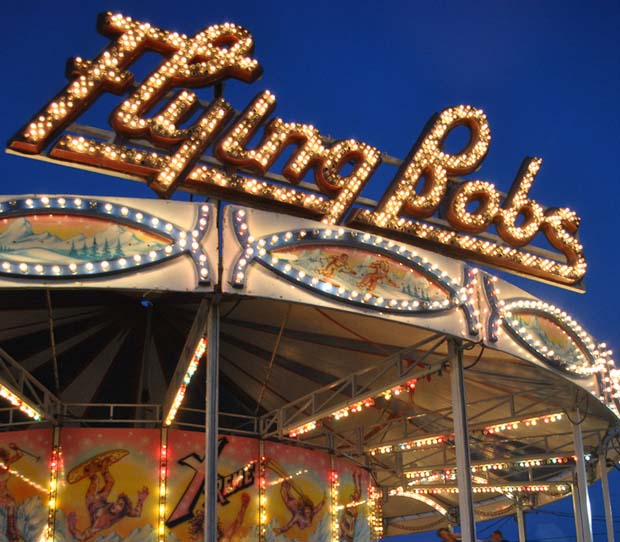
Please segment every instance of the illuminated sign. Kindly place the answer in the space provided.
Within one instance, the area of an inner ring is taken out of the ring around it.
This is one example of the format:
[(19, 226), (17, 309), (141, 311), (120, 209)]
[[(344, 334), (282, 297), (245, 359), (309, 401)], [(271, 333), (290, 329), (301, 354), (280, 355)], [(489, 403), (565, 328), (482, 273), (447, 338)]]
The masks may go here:
[[(178, 188), (246, 203), (276, 206), (296, 215), (314, 218), (326, 224), (344, 224), (427, 246), (458, 257), (477, 261), (579, 290), (587, 266), (577, 234), (580, 218), (568, 208), (545, 209), (528, 195), (543, 160), (526, 157), (507, 195), (503, 196), (492, 183), (480, 180), (456, 181), (456, 177), (473, 173), (482, 164), (489, 147), (491, 131), (484, 111), (470, 106), (449, 107), (431, 119), (375, 208), (362, 208), (355, 202), (381, 162), (382, 152), (370, 145), (353, 139), (330, 141), (313, 126), (271, 117), (277, 101), (270, 91), (262, 91), (239, 115), (221, 95), (206, 105), (189, 88), (216, 86), (231, 77), (251, 84), (263, 71), (252, 55), (254, 42), (248, 31), (234, 24), (213, 25), (189, 38), (118, 14), (106, 13), (100, 18), (99, 30), (113, 39), (95, 60), (74, 59), (68, 72), (70, 82), (9, 142), (9, 150), (145, 180), (159, 196), (168, 197)], [(110, 124), (123, 144), (63, 133), (105, 92), (130, 95), (111, 113)], [(129, 66), (148, 50), (162, 54), (162, 63), (136, 87)], [(462, 125), (470, 132), (467, 147), (454, 154), (445, 151), (445, 143), (451, 132)], [(550, 255), (537, 249), (524, 249), (540, 232), (557, 252)], [(271, 168), (290, 145), (295, 148), (278, 176), (269, 174)], [(250, 148), (250, 143), (264, 125), (259, 144)], [(191, 126), (181, 127), (198, 109), (199, 113)], [(314, 185), (302, 182), (312, 170)], [(207, 160), (202, 156), (211, 145), (214, 154)], [(446, 220), (437, 219), (440, 209)]]

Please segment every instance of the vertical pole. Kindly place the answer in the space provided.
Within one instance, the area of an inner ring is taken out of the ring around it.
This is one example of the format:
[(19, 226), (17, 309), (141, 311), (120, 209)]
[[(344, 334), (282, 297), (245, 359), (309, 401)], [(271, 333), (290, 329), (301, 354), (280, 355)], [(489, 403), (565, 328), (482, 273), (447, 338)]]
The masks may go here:
[(519, 504), (517, 508), (516, 516), (518, 529), (518, 538), (519, 542), (526, 542), (526, 532), (525, 517), (525, 513), (522, 506)]
[[(583, 538), (583, 542), (592, 542), (593, 538), (592, 531), (592, 518), (588, 490), (582, 434), (581, 428), (581, 424), (573, 424), (573, 437), (576, 460), (577, 488), (577, 501), (579, 505), (582, 526)], [(577, 418), (582, 417), (578, 408), (576, 414)]]
[(456, 339), (448, 339), (448, 354), (451, 370), (451, 393), (453, 409), (453, 418), (455, 441), (459, 511), (461, 538), (463, 542), (475, 542), (476, 534), (472, 494), (471, 463), (469, 451), (469, 437), (468, 433), (465, 390), (461, 345), (461, 341)]
[(207, 321), (207, 338), (208, 342), (207, 349), (205, 419), (205, 448), (206, 452), (205, 473), (205, 519), (204, 542), (214, 542), (217, 538), (217, 471), (218, 449), (218, 398), (219, 376), (219, 304), (213, 300), (210, 305)]
[(583, 542), (583, 532), (581, 510), (580, 506), (576, 481), (574, 481), (572, 485), (571, 491), (573, 507), (575, 523), (576, 537), (576, 542)]
[(603, 498), (607, 536), (607, 542), (614, 542), (614, 532), (613, 519), (609, 486), (606, 460), (606, 456), (603, 451), (599, 456), (599, 469)]

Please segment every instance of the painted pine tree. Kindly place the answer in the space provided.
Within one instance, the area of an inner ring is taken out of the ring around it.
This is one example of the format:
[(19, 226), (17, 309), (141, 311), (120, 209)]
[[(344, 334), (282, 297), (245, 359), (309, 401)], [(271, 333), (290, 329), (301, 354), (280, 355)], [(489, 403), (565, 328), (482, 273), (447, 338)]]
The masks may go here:
[(108, 259), (112, 257), (112, 253), (110, 249), (108, 239), (106, 238), (104, 242), (104, 245), (102, 251), (102, 255), (104, 259)]
[(117, 240), (117, 241), (116, 248), (115, 246), (113, 257), (118, 258), (124, 257), (124, 254), (121, 243), (120, 238), (120, 236)]
[(90, 247), (89, 251), (89, 255), (92, 260), (94, 260), (98, 257), (99, 253), (98, 244), (97, 245), (96, 236), (95, 238), (94, 236), (92, 245)]

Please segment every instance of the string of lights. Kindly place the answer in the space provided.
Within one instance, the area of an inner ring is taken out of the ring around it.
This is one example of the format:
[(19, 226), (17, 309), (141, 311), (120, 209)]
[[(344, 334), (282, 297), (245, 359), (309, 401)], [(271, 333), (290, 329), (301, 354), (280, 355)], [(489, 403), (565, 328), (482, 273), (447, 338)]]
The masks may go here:
[(43, 416), (38, 410), (6, 386), (0, 383), (0, 397), (4, 398), (12, 405), (18, 408), (23, 413), (35, 421), (40, 421)]
[(33, 480), (23, 474), (19, 471), (5, 464), (4, 462), (0, 461), (0, 472), (5, 471), (19, 479), (23, 481), (27, 484), (42, 492), (46, 492), (46, 488), (45, 488)]
[[(481, 473), (492, 471), (508, 470), (512, 468), (526, 468), (546, 466), (553, 466), (570, 465), (574, 464), (576, 460), (576, 456), (572, 455), (561, 455), (553, 456), (548, 455), (544, 456), (529, 456), (518, 459), (502, 459), (497, 461), (484, 463), (475, 463), (471, 465), (471, 473)], [(456, 467), (436, 468), (424, 468), (409, 470), (404, 472), (405, 477), (412, 480), (426, 479), (432, 476), (441, 476), (449, 480), (457, 471)], [(584, 457), (586, 461), (591, 461), (591, 454), (586, 454)]]
[(515, 421), (487, 426), (483, 430), (483, 434), (495, 434), (500, 432), (509, 431), (522, 428), (523, 426), (528, 427), (534, 427), (540, 423), (545, 424), (554, 423), (563, 420), (563, 413), (554, 413), (546, 415), (533, 417)]
[(164, 424), (166, 426), (170, 426), (174, 420), (179, 409), (184, 399), (187, 388), (198, 367), (200, 361), (204, 355), (207, 347), (207, 338), (201, 338), (195, 350), (186, 372), (178, 389), (175, 396), (169, 411), (165, 419)]
[[(339, 502), (339, 487), (340, 485), (338, 472), (333, 469), (330, 473), (330, 501), (332, 513), (331, 516), (331, 542), (340, 542), (339, 529), (339, 516), (338, 512)], [(333, 467), (333, 455), (332, 457), (332, 469)]]
[(371, 484), (368, 486), (369, 506), (369, 522), (371, 530), (371, 542), (378, 542), (383, 536), (383, 525), (382, 496), (380, 490)]
[[(422, 438), (386, 444), (369, 448), (365, 451), (371, 455), (381, 455), (399, 452), (403, 452), (447, 444), (454, 438), (452, 433), (448, 434), (428, 436)], [(561, 413), (553, 413), (529, 418), (506, 421), (501, 423), (484, 427), (480, 429), (470, 428), (471, 433), (479, 431), (486, 435), (491, 435), (524, 427), (533, 427), (539, 424), (547, 424), (561, 421), (565, 416)]]
[(347, 417), (351, 414), (356, 414), (361, 412), (365, 409), (370, 408), (375, 406), (375, 399), (380, 397), (388, 401), (395, 397), (399, 396), (407, 391), (413, 391), (417, 383), (417, 379), (411, 379), (404, 384), (395, 386), (381, 392), (374, 396), (370, 396), (354, 402), (344, 407), (341, 407), (325, 415), (320, 419), (311, 421), (287, 431), (288, 436), (293, 438), (312, 431), (321, 426), (321, 419), (333, 418), (336, 421)]
[(55, 444), (52, 449), (50, 464), (49, 485), (48, 510), (47, 539), (53, 542), (55, 531), (55, 520), (57, 504), (58, 480), (58, 475), (59, 465), (61, 458), (61, 452), (60, 447)]
[[(495, 484), (489, 483), (486, 485), (472, 485), (472, 493), (538, 493), (563, 494), (568, 492), (571, 488), (570, 484), (564, 483), (537, 483), (530, 482), (526, 483)], [(458, 487), (454, 486), (444, 485), (445, 486), (427, 487), (411, 487), (408, 489), (401, 487), (393, 489), (394, 494), (407, 491), (422, 494), (439, 494), (443, 493), (450, 494), (455, 494), (459, 492)]]
[(161, 437), (162, 441), (160, 452), (159, 479), (158, 513), (158, 542), (164, 542), (165, 540), (166, 503), (166, 495), (168, 471), (168, 458), (167, 435), (167, 430), (163, 428)]

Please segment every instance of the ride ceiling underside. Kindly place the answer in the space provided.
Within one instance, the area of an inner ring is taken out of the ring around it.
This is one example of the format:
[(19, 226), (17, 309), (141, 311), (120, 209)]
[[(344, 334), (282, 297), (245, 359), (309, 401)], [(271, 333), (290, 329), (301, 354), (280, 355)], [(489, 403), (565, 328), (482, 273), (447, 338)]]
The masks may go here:
[[(204, 306), (218, 303), (220, 320), (219, 342), (219, 432), (285, 442), (343, 456), (368, 469), (384, 492), (388, 535), (453, 523), (458, 505), (454, 476), (455, 456), (451, 385), (451, 344), (463, 357), (476, 516), (480, 520), (515, 512), (516, 506), (536, 506), (570, 494), (575, 468), (572, 422), (580, 422), (591, 481), (601, 457), (617, 463), (618, 453), (610, 444), (618, 423), (615, 390), (606, 388), (604, 371), (588, 370), (601, 364), (599, 346), (566, 315), (515, 288), (459, 262), (370, 236), (350, 235), (351, 230), (331, 231), (319, 223), (234, 207), (210, 208), (193, 250), (183, 250), (203, 211), (194, 204), (82, 198), (108, 207), (109, 219), (127, 229), (137, 210), (173, 225), (171, 230), (148, 231), (173, 248), (148, 246), (149, 266), (140, 266), (129, 248), (105, 239), (109, 254), (78, 254), (40, 263), (5, 248), (0, 254), (0, 262), (11, 262), (0, 278), (0, 376), (45, 412), (44, 421), (34, 423), (15, 408), (2, 408), (0, 421), (7, 431), (52, 423), (67, 427), (162, 427), (168, 399), (175, 387), (179, 362), (196, 325), (204, 329)], [(204, 359), (191, 380), (172, 427), (204, 431), (206, 382)], [(10, 197), (5, 202), (5, 234), (16, 221), (38, 215), (80, 217), (80, 211), (55, 208), (54, 195), (44, 209), (9, 207)], [(43, 226), (35, 224), (30, 240), (39, 244)], [(50, 232), (69, 246), (73, 233)], [(124, 272), (114, 266), (124, 259), (137, 264)], [(87, 242), (73, 246), (74, 252), (90, 249)], [(91, 203), (89, 218), (101, 221)], [(555, 354), (547, 343), (555, 336)]]

